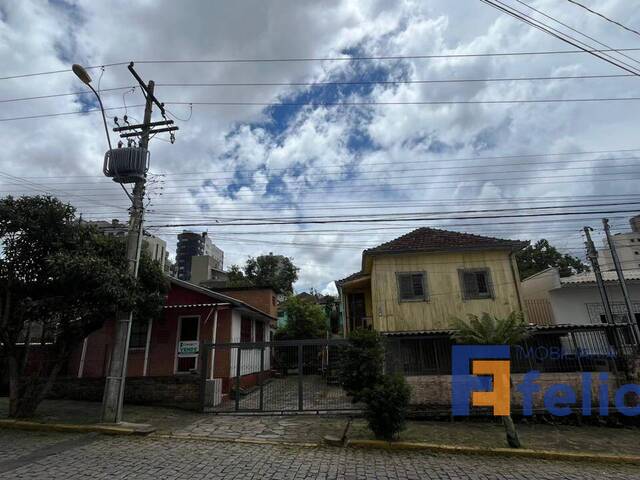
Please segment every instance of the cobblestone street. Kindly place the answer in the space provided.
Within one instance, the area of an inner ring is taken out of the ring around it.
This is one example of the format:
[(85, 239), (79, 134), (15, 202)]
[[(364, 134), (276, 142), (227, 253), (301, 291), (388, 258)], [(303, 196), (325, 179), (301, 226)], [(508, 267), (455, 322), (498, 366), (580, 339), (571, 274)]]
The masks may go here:
[(224, 479), (375, 479), (554, 479), (558, 478), (581, 479), (640, 479), (640, 469), (636, 466), (571, 463), (457, 455), (434, 455), (416, 452), (395, 452), (330, 448), (310, 448), (145, 438), (43, 433), (0, 430), (0, 479), (77, 479), (84, 478), (187, 479), (219, 478)]

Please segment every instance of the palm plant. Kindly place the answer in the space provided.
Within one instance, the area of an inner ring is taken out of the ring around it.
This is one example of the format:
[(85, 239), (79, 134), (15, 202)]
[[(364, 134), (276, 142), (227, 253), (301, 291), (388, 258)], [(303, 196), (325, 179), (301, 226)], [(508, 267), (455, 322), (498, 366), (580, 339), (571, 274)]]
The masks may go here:
[[(515, 345), (523, 341), (528, 335), (527, 327), (522, 312), (513, 312), (505, 318), (499, 318), (484, 312), (480, 317), (473, 315), (468, 315), (467, 321), (456, 318), (453, 319), (453, 326), (456, 331), (452, 336), (457, 342), (466, 344), (505, 345)], [(513, 448), (520, 448), (521, 444), (511, 415), (502, 417), (502, 422), (505, 429), (508, 445)], [(514, 384), (510, 378), (510, 385)]]

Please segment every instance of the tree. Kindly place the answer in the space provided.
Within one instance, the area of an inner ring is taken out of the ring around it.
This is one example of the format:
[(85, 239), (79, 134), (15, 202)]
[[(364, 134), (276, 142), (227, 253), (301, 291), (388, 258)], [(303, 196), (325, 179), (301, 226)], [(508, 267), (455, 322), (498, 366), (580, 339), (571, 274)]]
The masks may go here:
[(348, 339), (349, 343), (341, 348), (339, 375), (340, 382), (347, 394), (352, 397), (354, 403), (360, 401), (364, 396), (365, 390), (371, 387), (379, 382), (383, 374), (384, 348), (380, 334), (375, 331), (363, 329), (357, 329), (349, 333)]
[(555, 267), (559, 269), (559, 273), (561, 277), (566, 277), (578, 273), (589, 271), (589, 267), (578, 258), (567, 254), (562, 254), (545, 239), (541, 239), (534, 244), (518, 252), (516, 258), (521, 280), (537, 273), (551, 267)]
[(397, 439), (399, 434), (405, 427), (411, 395), (411, 389), (403, 375), (382, 375), (375, 384), (365, 390), (364, 397), (365, 403), (364, 416), (368, 423), (369, 427), (377, 438), (389, 441)]
[(251, 257), (246, 262), (244, 268), (232, 264), (228, 272), (229, 285), (233, 287), (250, 286), (268, 286), (273, 288), (276, 293), (289, 294), (293, 293), (293, 285), (298, 278), (298, 274), (299, 268), (294, 265), (292, 259), (281, 255), (275, 255), (271, 252), (267, 255), (262, 255), (255, 258)]
[[(141, 257), (138, 281), (132, 279), (128, 272), (124, 241), (99, 234), (95, 229), (75, 221), (75, 208), (47, 195), (15, 199), (11, 196), (0, 200), (0, 321), (1, 354), (9, 367), (10, 417), (30, 417), (46, 395), (74, 349), (88, 335), (101, 327), (107, 319), (115, 318), (118, 311), (132, 309), (137, 318), (159, 315), (168, 286), (160, 268), (145, 252)], [(40, 355), (33, 355), (33, 343), (39, 344)]]
[(278, 340), (292, 340), (322, 338), (326, 335), (327, 327), (327, 318), (325, 314), (324, 308), (316, 304), (302, 301), (294, 296), (289, 296), (283, 305), (287, 315), (287, 323), (275, 333)]
[[(529, 335), (522, 313), (513, 312), (505, 318), (499, 318), (485, 313), (480, 317), (473, 315), (468, 315), (468, 321), (453, 319), (453, 326), (456, 331), (453, 336), (456, 341), (469, 344), (502, 345), (515, 345), (523, 341)], [(508, 444), (513, 448), (520, 448), (521, 444), (511, 415), (502, 417), (502, 422), (505, 429)]]

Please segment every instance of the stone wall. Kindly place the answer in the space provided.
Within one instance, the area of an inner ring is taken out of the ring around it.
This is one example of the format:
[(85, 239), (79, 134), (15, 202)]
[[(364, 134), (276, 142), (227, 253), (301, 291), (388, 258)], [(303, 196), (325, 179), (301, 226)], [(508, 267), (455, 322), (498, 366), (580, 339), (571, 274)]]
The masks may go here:
[[(412, 389), (411, 404), (416, 407), (442, 409), (449, 409), (451, 400), (451, 375), (435, 375), (431, 376), (407, 376), (406, 379)], [(571, 386), (576, 393), (577, 405), (580, 405), (582, 394), (582, 373), (577, 372), (569, 373), (542, 373), (535, 383), (540, 386), (540, 391), (532, 396), (534, 409), (544, 409), (543, 399), (545, 390), (552, 385), (560, 383)], [(514, 388), (523, 381), (524, 374), (513, 374), (512, 379), (514, 386), (511, 393), (511, 406), (516, 412), (522, 405), (522, 395)], [(599, 372), (591, 372), (592, 396), (592, 406), (598, 405), (599, 378)], [(615, 391), (618, 386), (614, 375), (609, 373), (609, 393), (610, 405), (613, 401)]]
[[(186, 405), (199, 403), (200, 393), (200, 383), (198, 375), (178, 375), (165, 377), (130, 377), (126, 379), (125, 398), (125, 403), (140, 404)], [(105, 382), (105, 378), (61, 378), (56, 382), (48, 398), (61, 398), (79, 400), (98, 401), (102, 400)]]

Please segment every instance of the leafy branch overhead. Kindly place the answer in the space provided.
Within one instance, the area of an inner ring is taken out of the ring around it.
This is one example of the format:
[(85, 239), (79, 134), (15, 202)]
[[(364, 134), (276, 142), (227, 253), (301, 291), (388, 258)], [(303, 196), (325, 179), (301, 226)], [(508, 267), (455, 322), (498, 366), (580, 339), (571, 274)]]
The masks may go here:
[(561, 277), (566, 277), (578, 273), (589, 271), (589, 267), (577, 257), (566, 254), (562, 254), (545, 239), (542, 239), (518, 252), (516, 258), (521, 280), (529, 277), (548, 268), (553, 267), (558, 268)]
[[(160, 268), (145, 252), (141, 255), (138, 281), (130, 277), (125, 254), (125, 245), (122, 239), (101, 235), (93, 228), (76, 220), (74, 207), (48, 196), (0, 198), (0, 341), (4, 347), (0, 352), (9, 365), (11, 415), (22, 416), (31, 414), (50, 386), (72, 351), (86, 336), (102, 327), (106, 320), (115, 318), (117, 312), (133, 309), (135, 318), (147, 319), (159, 316), (168, 285)], [(49, 352), (36, 367), (26, 364), (32, 343), (38, 343)]]
[(236, 265), (232, 265), (228, 272), (230, 286), (237, 287), (249, 286), (268, 287), (273, 288), (276, 293), (283, 294), (291, 294), (293, 291), (293, 285), (298, 278), (298, 274), (299, 268), (294, 265), (291, 258), (280, 255), (269, 254), (263, 255), (254, 258), (252, 257), (248, 259), (243, 267)]

